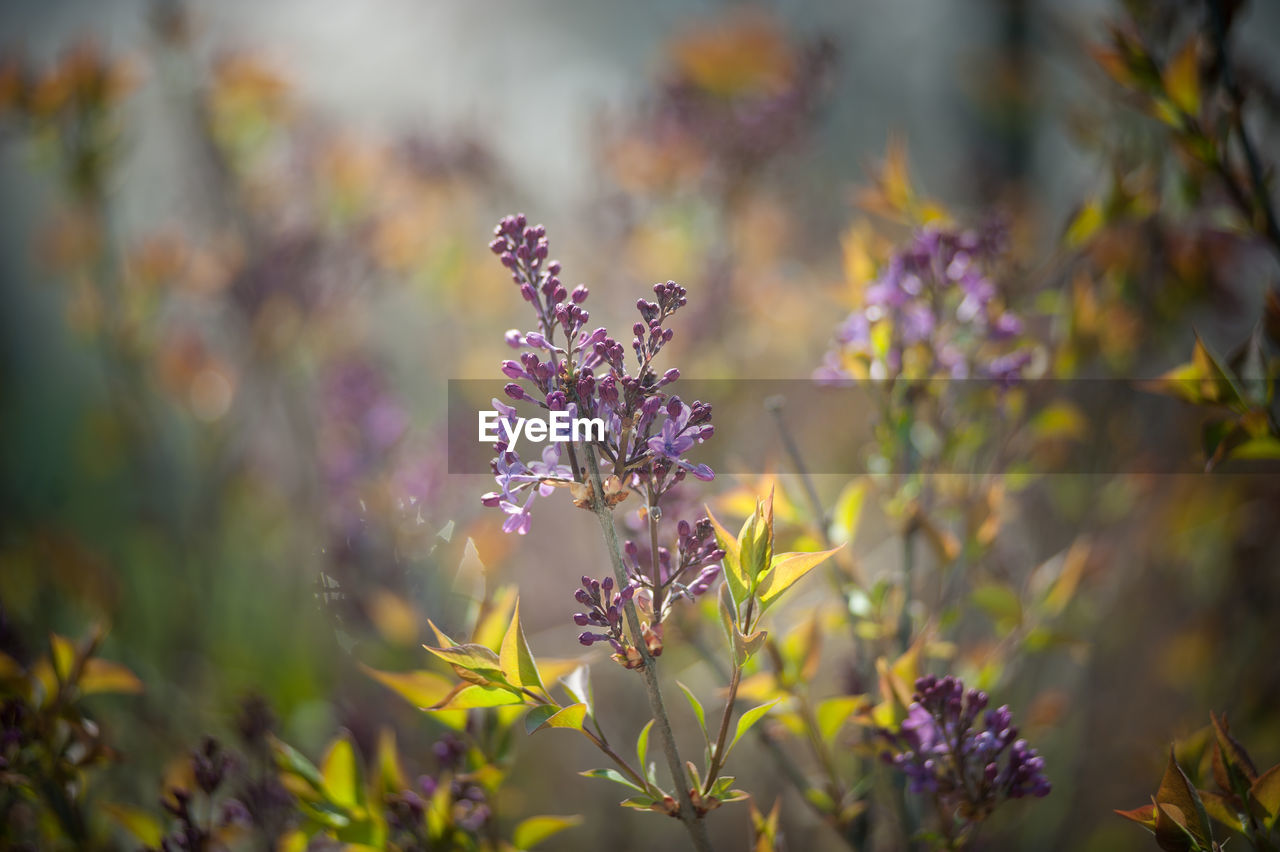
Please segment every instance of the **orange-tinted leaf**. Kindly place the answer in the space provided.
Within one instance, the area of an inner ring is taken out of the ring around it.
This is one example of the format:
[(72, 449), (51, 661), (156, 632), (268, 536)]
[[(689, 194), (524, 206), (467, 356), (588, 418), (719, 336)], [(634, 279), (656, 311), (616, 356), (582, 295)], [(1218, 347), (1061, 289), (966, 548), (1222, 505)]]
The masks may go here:
[(1115, 813), (1125, 818), (1142, 825), (1152, 831), (1154, 831), (1156, 823), (1155, 812), (1155, 804), (1149, 804), (1130, 810), (1114, 810)]
[(1250, 796), (1266, 810), (1268, 827), (1274, 826), (1280, 816), (1280, 763), (1269, 769), (1256, 779), (1250, 789)]
[(1162, 836), (1162, 827), (1168, 829), (1161, 817), (1162, 813), (1172, 818), (1180, 817), (1179, 823), (1201, 847), (1208, 849), (1212, 844), (1212, 835), (1207, 814), (1197, 792), (1175, 759), (1171, 748), (1168, 763), (1155, 799), (1157, 806), (1157, 837)]
[(97, 658), (91, 658), (85, 662), (79, 683), (79, 687), (83, 695), (102, 693), (126, 693), (133, 694), (142, 692), (143, 685), (140, 679), (129, 669), (121, 664)]

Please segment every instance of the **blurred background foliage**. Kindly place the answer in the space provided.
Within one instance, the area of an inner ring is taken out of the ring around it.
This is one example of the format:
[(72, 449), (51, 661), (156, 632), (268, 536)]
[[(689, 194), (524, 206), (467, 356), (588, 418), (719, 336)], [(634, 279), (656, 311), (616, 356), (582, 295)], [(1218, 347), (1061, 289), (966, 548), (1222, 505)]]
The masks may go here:
[[(348, 748), (375, 774), (394, 730), (405, 778), (454, 772), (436, 745), (451, 725), (419, 714), (363, 672), (420, 669), (428, 620), (463, 635), (504, 584), (520, 587), (524, 627), (541, 657), (577, 657), (568, 599), (578, 575), (601, 573), (589, 517), (564, 503), (517, 543), (477, 503), (486, 479), (449, 474), (443, 426), (447, 379), (492, 377), (522, 306), (485, 247), (494, 220), (519, 207), (557, 234), (556, 254), (595, 293), (597, 320), (622, 323), (637, 291), (672, 277), (690, 289), (690, 307), (669, 356), (689, 378), (808, 378), (894, 247), (924, 224), (1005, 222), (1010, 246), (1003, 298), (1023, 312), (1042, 376), (1153, 380), (1185, 362), (1203, 365), (1276, 323), (1277, 244), (1246, 175), (1211, 147), (1239, 104), (1201, 102), (1204, 81), (1222, 78), (1198, 4), (968, 0), (964, 3), (602, 4), (157, 4), (119, 3), (5, 4), (0, 69), (0, 271), (4, 354), (0, 377), (0, 674), (33, 694), (60, 694), (73, 669), (40, 681), (38, 660), (105, 658), (125, 667), (72, 702), (41, 705), (94, 746), (66, 767), (69, 796), (84, 799), (83, 847), (131, 848), (120, 807), (162, 817), (163, 782), (207, 734), (234, 741), (245, 696), (264, 697), (280, 738), (339, 774)], [(778, 532), (792, 551), (851, 541), (838, 566), (853, 585), (812, 580), (776, 619), (782, 673), (744, 681), (744, 697), (876, 695), (874, 660), (894, 650), (902, 610), (900, 532), (920, 532), (923, 565), (940, 589), (916, 602), (934, 629), (920, 652), (1017, 706), (1048, 763), (1055, 795), (996, 823), (990, 848), (1136, 849), (1136, 831), (1110, 813), (1150, 796), (1172, 740), (1202, 730), (1209, 709), (1224, 712), (1262, 765), (1280, 758), (1280, 675), (1269, 649), (1279, 646), (1280, 482), (1273, 474), (976, 476), (901, 482), (825, 475), (717, 478), (712, 508), (737, 524), (775, 484)], [(507, 838), (519, 819), (543, 813), (586, 815), (555, 848), (660, 848), (680, 836), (675, 822), (617, 809), (615, 792), (572, 773), (589, 759), (583, 744), (530, 737), (515, 725), (516, 757), (481, 756), (509, 777), (465, 781), (483, 786)], [(1277, 7), (1230, 3), (1232, 58), (1267, 187), (1277, 134)], [(1172, 444), (1163, 434), (1126, 435), (1152, 453), (1224, 459), (1229, 434), (1266, 435), (1243, 404), (1200, 448)], [(719, 680), (696, 651), (706, 628), (691, 617), (663, 659), (709, 701)], [(761, 810), (793, 796), (752, 742), (735, 759)], [(783, 808), (782, 831), (789, 849), (840, 848), (823, 821), (799, 805)], [(601, 656), (595, 695), (624, 731), (646, 721)], [(725, 849), (747, 843), (747, 809), (729, 805), (711, 823)], [(1071, 410), (1028, 427), (1040, 452), (1073, 437)], [(12, 818), (39, 835), (38, 818), (7, 799)], [(799, 428), (803, 441), (841, 433), (836, 423)], [(768, 724), (802, 730), (783, 713)]]

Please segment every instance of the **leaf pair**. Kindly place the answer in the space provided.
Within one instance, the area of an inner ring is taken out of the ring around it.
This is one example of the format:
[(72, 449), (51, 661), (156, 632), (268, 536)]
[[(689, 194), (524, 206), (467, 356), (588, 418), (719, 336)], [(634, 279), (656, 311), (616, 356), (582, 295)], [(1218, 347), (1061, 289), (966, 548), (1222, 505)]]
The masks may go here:
[[(745, 521), (737, 537), (730, 534), (708, 509), (718, 545), (724, 552), (725, 577), (735, 616), (734, 620), (743, 635), (751, 635), (756, 618), (778, 601), (783, 594), (815, 567), (839, 550), (844, 544), (830, 550), (774, 554), (773, 492), (768, 498), (757, 502), (755, 511)], [(748, 606), (747, 611), (755, 616), (750, 623), (743, 623), (742, 606), (751, 601), (759, 603), (758, 609)]]

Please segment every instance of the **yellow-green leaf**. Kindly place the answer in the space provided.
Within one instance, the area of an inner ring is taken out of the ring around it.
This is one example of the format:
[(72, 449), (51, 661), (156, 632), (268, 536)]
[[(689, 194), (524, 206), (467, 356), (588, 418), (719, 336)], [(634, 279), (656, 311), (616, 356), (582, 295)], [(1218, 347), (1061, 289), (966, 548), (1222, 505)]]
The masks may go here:
[(1263, 436), (1249, 439), (1229, 451), (1228, 456), (1233, 459), (1246, 460), (1280, 460), (1280, 440), (1270, 436)]
[(432, 707), (447, 697), (455, 689), (455, 684), (448, 679), (434, 672), (423, 670), (404, 672), (384, 672), (361, 664), (362, 671), (389, 688), (416, 706), (423, 709)]
[[(586, 705), (580, 703), (556, 710), (529, 730), (530, 722), (526, 722), (526, 728), (530, 734), (545, 727), (582, 730), (587, 711)], [(537, 710), (551, 705), (541, 705)]]
[(512, 837), (513, 844), (520, 850), (527, 850), (560, 832), (578, 825), (583, 821), (583, 817), (579, 815), (563, 816), (541, 815), (526, 819), (519, 823), (514, 830)]
[(826, 699), (819, 703), (816, 709), (815, 714), (819, 733), (824, 741), (830, 741), (853, 715), (866, 705), (867, 701), (866, 697), (861, 695), (854, 696), (837, 696)]
[(637, 740), (637, 757), (639, 770), (641, 774), (647, 774), (647, 756), (649, 739), (654, 720), (651, 719), (642, 729)]
[(518, 598), (514, 605), (510, 624), (502, 641), (500, 656), (500, 667), (508, 682), (515, 686), (532, 690), (545, 691), (538, 669), (530, 650), (521, 625), (519, 603)]
[(734, 736), (726, 750), (726, 755), (734, 746), (777, 702), (773, 701), (758, 706), (744, 712), (738, 721)]
[(52, 652), (51, 657), (54, 671), (59, 682), (66, 683), (74, 666), (76, 655), (74, 643), (66, 637), (56, 634), (51, 634), (50, 643)]
[(708, 517), (713, 526), (718, 547), (726, 553), (723, 559), (726, 582), (735, 602), (745, 601), (749, 593), (750, 582), (743, 570), (741, 563), (740, 542), (722, 526), (707, 506)]
[(758, 595), (763, 609), (767, 609), (787, 590), (811, 570), (841, 549), (844, 544), (830, 550), (810, 553), (785, 553), (774, 557), (770, 571), (759, 584)]
[(476, 709), (526, 703), (524, 697), (508, 688), (497, 686), (485, 686), (477, 684), (462, 684), (455, 688), (454, 692), (429, 709), (434, 710), (453, 710)]
[(400, 764), (394, 729), (385, 726), (380, 732), (378, 741), (377, 754), (378, 776), (384, 793), (390, 794), (399, 792), (407, 787), (405, 776)]
[(1280, 816), (1280, 763), (1263, 772), (1254, 782), (1250, 789), (1250, 794), (1266, 811), (1268, 815), (1268, 827), (1274, 826)]
[(365, 801), (365, 794), (362, 769), (355, 748), (348, 735), (344, 734), (332, 743), (321, 764), (321, 773), (324, 783), (324, 792), (330, 801), (353, 812), (362, 812)]
[(1181, 112), (1192, 117), (1198, 116), (1200, 109), (1200, 94), (1197, 43), (1196, 38), (1191, 38), (1168, 64), (1163, 74), (1165, 90), (1170, 99)]
[(701, 731), (705, 739), (709, 742), (704, 709), (701, 703), (690, 689), (678, 680), (677, 684), (685, 695), (697, 719)]
[(485, 685), (506, 683), (498, 655), (487, 647), (474, 643), (470, 643), (442, 648), (436, 648), (424, 645), (424, 648), (452, 665), (459, 676), (473, 683)]
[(99, 693), (139, 693), (143, 691), (143, 685), (140, 679), (129, 669), (121, 664), (93, 657), (85, 662), (79, 684), (82, 694), (87, 695)]
[(324, 789), (324, 780), (316, 766), (296, 749), (281, 740), (273, 739), (272, 747), (277, 767), (285, 772), (302, 779), (309, 786), (318, 793)]

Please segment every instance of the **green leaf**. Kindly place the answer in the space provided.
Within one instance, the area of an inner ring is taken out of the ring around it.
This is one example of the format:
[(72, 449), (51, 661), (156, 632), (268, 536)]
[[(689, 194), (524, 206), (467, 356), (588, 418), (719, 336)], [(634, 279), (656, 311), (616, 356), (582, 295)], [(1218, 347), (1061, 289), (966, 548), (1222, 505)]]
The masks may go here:
[(706, 725), (705, 712), (703, 706), (691, 690), (681, 682), (677, 681), (677, 684), (685, 695), (696, 716), (699, 726), (705, 740), (709, 740)]
[(455, 710), (476, 709), (528, 703), (524, 696), (507, 688), (496, 686), (492, 687), (475, 684), (461, 684), (448, 697), (430, 708), (432, 710)]
[[(542, 718), (542, 713), (536, 714), (532, 711), (525, 719), (527, 733), (532, 733), (544, 727), (573, 729), (582, 730), (586, 712), (586, 704), (574, 704), (564, 708), (557, 708), (552, 705), (541, 705), (534, 710), (542, 710), (549, 707), (553, 711)], [(530, 728), (534, 721), (539, 722)]]
[(524, 721), (526, 733), (530, 735), (544, 726), (549, 718), (556, 713), (560, 709), (555, 705), (548, 704), (544, 705), (537, 705), (530, 709), (526, 715)]
[(758, 593), (763, 611), (777, 601), (779, 597), (811, 570), (841, 549), (844, 544), (830, 550), (817, 552), (780, 554), (772, 560), (769, 572), (760, 583)]
[(355, 748), (348, 735), (344, 734), (332, 743), (322, 762), (321, 771), (324, 782), (324, 792), (331, 802), (351, 811), (363, 812), (366, 799), (362, 770)]
[(712, 524), (718, 547), (726, 553), (723, 560), (727, 588), (731, 594), (734, 602), (741, 602), (746, 600), (749, 594), (750, 582), (741, 565), (740, 542), (723, 527), (707, 506), (708, 517)]
[(720, 798), (729, 791), (735, 778), (732, 776), (722, 776), (717, 778), (708, 794), (717, 798)]
[(609, 780), (627, 787), (642, 793), (646, 792), (640, 787), (628, 779), (616, 770), (611, 768), (586, 770), (579, 773), (582, 776), (590, 778), (599, 778)]
[(485, 685), (507, 683), (498, 655), (486, 646), (472, 643), (442, 648), (437, 648), (423, 645), (425, 649), (454, 666), (456, 672), (468, 681)]
[(519, 599), (515, 603), (511, 622), (502, 641), (499, 660), (502, 672), (512, 685), (532, 690), (545, 691), (539, 672), (524, 635), (520, 620)]
[(633, 809), (647, 811), (653, 810), (653, 806), (660, 803), (661, 799), (650, 794), (643, 794), (643, 795), (631, 797), (620, 802), (621, 806)]
[(439, 674), (425, 670), (405, 672), (384, 672), (361, 664), (361, 669), (368, 675), (421, 709), (430, 708), (446, 698), (455, 689), (456, 684)]
[(650, 733), (655, 720), (651, 719), (642, 729), (637, 740), (637, 755), (639, 770), (642, 774), (647, 774), (647, 756)]
[(726, 750), (726, 756), (736, 744), (777, 702), (777, 700), (755, 707), (743, 713), (738, 721), (734, 736)]
[(837, 696), (826, 699), (819, 703), (815, 711), (815, 715), (819, 734), (824, 741), (830, 742), (840, 730), (851, 716), (868, 703), (865, 696)]
[(322, 792), (324, 788), (324, 780), (319, 770), (303, 755), (287, 743), (273, 738), (272, 747), (277, 767), (302, 779), (318, 793)]
[(515, 828), (512, 837), (513, 845), (522, 850), (528, 849), (565, 830), (576, 826), (582, 823), (583, 817), (579, 815), (563, 816), (541, 815), (528, 818), (519, 823)]

